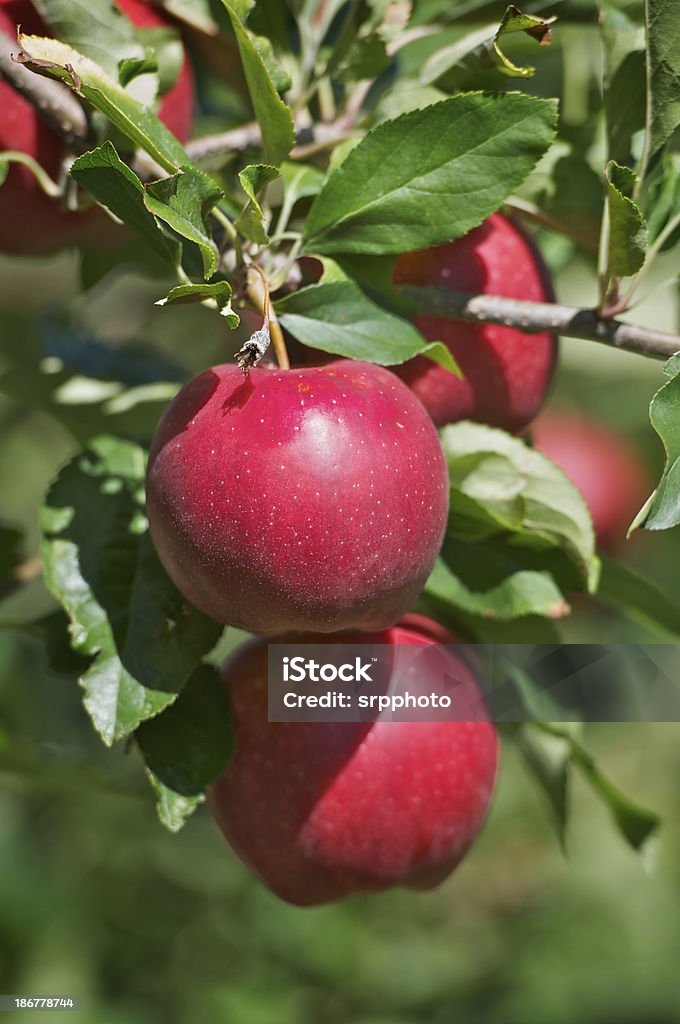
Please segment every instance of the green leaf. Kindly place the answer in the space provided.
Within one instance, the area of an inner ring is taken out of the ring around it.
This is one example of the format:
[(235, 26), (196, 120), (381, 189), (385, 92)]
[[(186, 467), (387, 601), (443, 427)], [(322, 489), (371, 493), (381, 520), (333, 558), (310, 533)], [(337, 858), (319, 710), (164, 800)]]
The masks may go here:
[(680, 636), (680, 608), (675, 598), (666, 594), (657, 584), (626, 564), (602, 556), (602, 573), (597, 595), (600, 601), (622, 611), (631, 617), (676, 636)]
[(148, 55), (151, 50), (156, 57), (158, 77), (159, 93), (162, 97), (175, 85), (181, 73), (186, 56), (183, 43), (177, 30), (168, 26), (147, 26), (143, 28), (137, 28), (136, 32)]
[(504, 535), (511, 537), (514, 545), (540, 551), (559, 550), (572, 562), (591, 590), (596, 589), (599, 567), (591, 518), (582, 496), (566, 475), (543, 454), (527, 446), (523, 441), (497, 429), (470, 422), (463, 422), (443, 428), (441, 439), (449, 469), (451, 484), (449, 531), (455, 538), (478, 541)]
[(212, 237), (208, 218), (211, 212), (225, 193), (207, 173), (188, 165), (172, 176), (149, 184), (145, 191), (145, 205), (152, 214), (170, 226), (173, 230), (198, 246), (202, 257), (204, 277), (208, 279), (213, 276), (217, 269), (219, 257), (217, 246)]
[(319, 193), (325, 180), (325, 174), (314, 166), (302, 163), (285, 162), (281, 165), (280, 173), (283, 180), (285, 196), (293, 207), (299, 199), (311, 197)]
[(631, 155), (631, 140), (633, 135), (645, 127), (645, 96), (646, 92), (645, 71), (644, 34), (642, 25), (636, 22), (632, 16), (634, 9), (627, 11), (620, 8), (619, 0), (599, 0), (599, 22), (603, 46), (603, 70), (604, 84), (603, 95), (607, 132), (609, 157), (621, 163), (627, 162)]
[(119, 64), (126, 60), (144, 60), (144, 48), (138, 41), (133, 24), (111, 0), (33, 0), (33, 5), (46, 23), (50, 26), (59, 40), (98, 64), (110, 77), (117, 77)]
[[(509, 729), (509, 735), (515, 743), (532, 776), (547, 799), (561, 846), (565, 847), (567, 825), (569, 820), (571, 779), (574, 768), (580, 772), (611, 815), (620, 834), (635, 851), (645, 856), (660, 827), (660, 820), (657, 814), (641, 806), (622, 793), (603, 773), (578, 737), (579, 727), (573, 723), (533, 721)], [(531, 679), (514, 666), (506, 666), (512, 671), (512, 681), (531, 715), (534, 698)], [(536, 697), (541, 703), (546, 696), (540, 692)]]
[(547, 801), (560, 846), (564, 849), (566, 845), (566, 831), (569, 814), (569, 801), (571, 754), (571, 747), (568, 739), (562, 736), (548, 734), (537, 728), (534, 723), (526, 723), (512, 730), (510, 734), (532, 777)]
[(240, 322), (240, 316), (233, 311), (231, 304), (232, 288), (226, 280), (213, 283), (180, 285), (171, 289), (167, 296), (157, 301), (156, 305), (163, 306), (167, 304), (183, 304), (201, 302), (215, 303), (221, 315), (226, 318), (228, 325), (232, 328), (236, 328)]
[(230, 17), (239, 50), (245, 76), (256, 117), (262, 131), (263, 147), (267, 162), (274, 165), (280, 164), (290, 152), (295, 140), (292, 116), (290, 110), (281, 99), (264, 62), (249, 33), (244, 26), (235, 8), (235, 4), (229, 0), (221, 0)]
[(157, 815), (162, 825), (169, 831), (173, 833), (179, 832), (189, 818), (205, 799), (203, 793), (185, 796), (164, 785), (158, 777), (147, 768), (147, 776), (157, 799)]
[(631, 276), (641, 268), (645, 259), (647, 243), (647, 229), (645, 219), (639, 206), (632, 198), (636, 180), (635, 173), (611, 160), (606, 168), (607, 196), (609, 219), (608, 269), (612, 275), (619, 277)]
[(540, 45), (548, 44), (551, 39), (551, 26), (557, 20), (556, 16), (544, 18), (525, 13), (514, 5), (509, 5), (506, 10), (493, 40), (493, 50), (499, 62), (498, 70), (510, 77), (530, 77), (534, 74), (536, 69), (530, 66), (518, 66), (512, 63), (506, 55), (502, 52), (499, 41), (504, 36), (522, 32), (537, 40)]
[(387, 53), (385, 42), (372, 32), (368, 32), (355, 38), (344, 59), (338, 67), (337, 74), (342, 82), (355, 82), (380, 76), (389, 66), (390, 59)]
[[(156, 781), (160, 797), (158, 808), (160, 820), (172, 831), (176, 831), (175, 824), (184, 822), (186, 809), (193, 809), (192, 802), (201, 800), (206, 786), (223, 772), (233, 752), (233, 740), (228, 697), (214, 668), (204, 665), (196, 670), (175, 703), (155, 718), (142, 724), (136, 732), (136, 738), (150, 772)], [(190, 801), (187, 807), (182, 804), (182, 800)]]
[(258, 194), (264, 189), (266, 185), (280, 176), (279, 168), (266, 164), (247, 165), (238, 175), (241, 186), (248, 197), (248, 202), (243, 212), (236, 222), (235, 225), (245, 237), (261, 245), (266, 245), (268, 237), (263, 224), (263, 211), (257, 199)]
[(213, 8), (210, 0), (161, 0), (160, 5), (175, 18), (197, 29), (204, 34), (211, 36), (218, 34), (220, 27), (213, 14)]
[(671, 137), (680, 124), (680, 36), (678, 21), (678, 8), (675, 0), (645, 0), (645, 31), (647, 59), (648, 158), (652, 157)]
[(660, 826), (660, 819), (657, 814), (637, 804), (620, 791), (599, 769), (594, 759), (571, 731), (568, 724), (538, 723), (536, 727), (549, 736), (566, 741), (569, 745), (571, 762), (588, 781), (592, 789), (609, 811), (620, 833), (632, 848), (643, 855), (647, 852), (651, 840), (655, 838)]
[(306, 230), (306, 251), (319, 254), (350, 253), (400, 253), (450, 241), (464, 234), (491, 214), (523, 180), (548, 147), (555, 131), (556, 103), (516, 93), (493, 96), (480, 93), (462, 94), (380, 125), (368, 134), (331, 174), (310, 210)]
[(510, 77), (532, 77), (536, 69), (530, 66), (519, 66), (513, 63), (501, 49), (500, 40), (505, 36), (523, 32), (534, 38), (541, 44), (549, 44), (551, 37), (551, 27), (557, 17), (543, 18), (526, 14), (513, 5), (508, 5), (500, 24), (494, 22), (475, 29), (429, 56), (421, 71), (420, 80), (423, 85), (431, 85), (463, 62), (469, 70), (493, 68)]
[(660, 388), (650, 403), (650, 421), (662, 441), (666, 455), (666, 464), (658, 486), (631, 526), (631, 530), (641, 526), (649, 530), (662, 530), (672, 528), (680, 523), (680, 354), (676, 354), (665, 364), (664, 371), (670, 380)]
[(272, 43), (266, 36), (258, 35), (250, 32), (249, 36), (266, 69), (269, 76), (277, 92), (280, 93), (286, 92), (292, 86), (292, 80), (290, 75), (278, 62), (274, 54)]
[(188, 605), (164, 572), (150, 539), (144, 512), (145, 453), (138, 445), (108, 436), (93, 440), (86, 452), (75, 457), (62, 471), (48, 493), (41, 515), (46, 584), (70, 616), (73, 649), (94, 659), (82, 677), (85, 708), (106, 745), (130, 735), (144, 720), (155, 716), (174, 701), (203, 656), (211, 650), (223, 628)]
[(142, 147), (166, 172), (173, 173), (190, 162), (181, 144), (152, 111), (132, 97), (97, 64), (60, 41), (20, 34), (19, 42), (26, 56), (23, 62), (33, 71), (64, 82), (101, 112), (128, 138), (132, 145)]
[(354, 359), (366, 360), (387, 366), (403, 363), (417, 354), (426, 356), (455, 373), (459, 373), (450, 351), (440, 342), (428, 343), (411, 323), (387, 311), (369, 299), (352, 280), (322, 282), (293, 293), (276, 303), (277, 314), (283, 326), (300, 341), (316, 349)]
[[(425, 598), (439, 607), (448, 603), (468, 613), (496, 620), (507, 621), (533, 614), (553, 619), (569, 613), (569, 607), (550, 572), (520, 569), (508, 573), (497, 585), (487, 588), (479, 584), (473, 586), (469, 580), (467, 584), (456, 571), (458, 567), (453, 553), (449, 552), (447, 557), (438, 561), (425, 586)], [(484, 547), (480, 545), (469, 545), (466, 554), (479, 560), (484, 558)]]
[(660, 251), (668, 251), (680, 242), (680, 154), (668, 151), (657, 163), (652, 173), (648, 176), (644, 202), (647, 219), (648, 232), (650, 245), (665, 231), (666, 235)]
[(109, 140), (99, 147), (83, 154), (74, 161), (70, 170), (72, 177), (98, 201), (138, 233), (141, 237), (158, 255), (172, 266), (178, 267), (181, 256), (181, 248), (178, 242), (165, 233), (154, 216), (145, 205), (146, 194), (142, 182), (131, 168), (121, 160), (114, 146)]
[(159, 66), (155, 51), (151, 48), (147, 48), (143, 57), (135, 58), (128, 58), (119, 62), (118, 69), (118, 78), (122, 86), (125, 87), (131, 82), (140, 76), (158, 72)]

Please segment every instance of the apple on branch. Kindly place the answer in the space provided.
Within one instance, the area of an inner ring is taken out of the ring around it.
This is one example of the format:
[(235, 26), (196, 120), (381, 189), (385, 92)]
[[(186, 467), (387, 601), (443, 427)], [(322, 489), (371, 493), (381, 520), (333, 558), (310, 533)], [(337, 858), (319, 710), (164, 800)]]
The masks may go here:
[[(225, 773), (207, 791), (212, 814), (233, 849), (273, 892), (283, 899), (299, 906), (317, 905), (359, 893), (377, 892), (398, 886), (419, 890), (434, 888), (452, 872), (475, 839), (486, 817), (496, 779), (498, 744), (496, 729), (481, 713), (477, 721), (398, 722), (378, 719), (374, 722), (268, 722), (267, 643), (258, 639), (239, 648), (225, 664), (221, 673), (231, 700), (237, 750)], [(382, 632), (277, 637), (274, 643), (344, 643), (429, 645), (454, 640), (437, 624), (418, 616), (412, 616)], [(441, 648), (443, 656), (450, 661), (452, 677), (463, 682), (468, 693), (480, 690), (471, 669), (450, 649)], [(419, 681), (426, 691), (431, 687), (427, 679)]]
[(349, 628), (382, 629), (394, 623), (415, 602), (439, 552), (447, 519), (449, 485), (445, 461), (433, 423), (408, 387), (387, 369), (371, 364), (340, 359), (325, 366), (286, 370), (257, 367), (245, 374), (235, 365), (214, 366), (189, 382), (165, 411), (152, 442), (147, 480), (147, 508), (152, 538), (166, 570), (187, 598), (212, 618), (256, 633), (275, 634), (292, 628), (328, 632)]
[[(414, 323), (428, 340), (445, 342), (464, 374), (462, 379), (420, 356), (394, 369), (410, 386), (439, 427), (468, 418), (517, 433), (528, 425), (544, 402), (557, 361), (558, 339), (550, 333), (528, 334), (516, 329), (489, 323), (478, 324), (422, 313), (414, 317)], [(451, 243), (398, 257), (393, 272), (393, 284), (449, 289), (472, 294), (487, 294), (539, 302), (553, 301), (554, 297), (548, 271), (531, 239), (512, 221), (498, 212), (463, 237)]]

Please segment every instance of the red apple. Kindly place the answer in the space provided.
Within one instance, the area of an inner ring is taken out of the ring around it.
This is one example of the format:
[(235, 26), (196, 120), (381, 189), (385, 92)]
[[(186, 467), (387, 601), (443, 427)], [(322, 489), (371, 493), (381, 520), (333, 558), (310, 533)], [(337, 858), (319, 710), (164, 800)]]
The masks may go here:
[(559, 466), (580, 490), (590, 511), (598, 543), (604, 548), (615, 548), (625, 540), (628, 527), (651, 492), (651, 484), (639, 457), (627, 440), (603, 424), (588, 417), (566, 412), (549, 412), (540, 416), (532, 426), (531, 434), (534, 445)]
[(444, 457), (432, 422), (408, 388), (389, 371), (371, 364), (342, 360), (324, 366), (285, 371), (257, 367), (246, 378), (234, 364), (214, 367), (189, 382), (166, 410), (152, 443), (147, 483), (147, 506), (152, 537), (167, 571), (188, 599), (214, 619), (254, 632), (272, 634), (294, 629), (328, 632), (350, 628), (378, 629), (393, 624), (415, 601), (436, 559), (447, 519), (448, 481)]
[[(457, 378), (438, 365), (420, 356), (394, 369), (410, 386), (429, 412), (438, 427), (467, 418), (516, 432), (524, 428), (539, 410), (547, 393), (556, 363), (557, 339), (548, 333), (528, 335), (514, 329), (491, 324), (479, 325), (432, 315), (417, 315), (413, 322), (427, 339), (443, 341), (454, 355), (464, 375), (464, 379)], [(397, 259), (393, 275), (394, 283), (447, 288), (465, 292), (494, 294), (505, 297), (537, 301), (552, 301), (553, 293), (547, 271), (533, 243), (515, 223), (500, 214), (494, 214), (480, 226), (455, 242), (420, 252), (405, 254)]]
[[(81, 213), (67, 213), (61, 209), (58, 202), (44, 194), (29, 168), (11, 164), (6, 181), (0, 187), (0, 252), (15, 255), (36, 255), (49, 253), (77, 241), (96, 241), (97, 234), (113, 223), (97, 208)], [(55, 181), (59, 179), (64, 150), (63, 140), (41, 119), (31, 103), (0, 78), (0, 150), (19, 150), (35, 158)], [(163, 99), (159, 111), (162, 120), (183, 142), (190, 132), (193, 114), (194, 92), (193, 77), (189, 63), (186, 58), (179, 78)], [(28, 34), (47, 34), (48, 30), (28, 0), (0, 0), (0, 29), (15, 39), (18, 24)], [(118, 6), (139, 27), (168, 25), (165, 18), (140, 0), (118, 0)]]
[[(498, 745), (495, 727), (484, 719), (471, 722), (399, 722), (380, 719), (372, 723), (269, 723), (267, 715), (267, 644), (261, 640), (238, 648), (221, 672), (231, 698), (236, 736), (236, 753), (227, 770), (208, 790), (209, 806), (224, 835), (242, 860), (281, 898), (297, 905), (316, 905), (355, 894), (381, 891), (398, 885), (424, 890), (438, 885), (455, 868), (479, 832), (488, 810), (496, 775)], [(430, 645), (440, 627), (425, 620), (426, 627), (400, 624), (380, 633), (276, 638), (276, 643), (332, 642)], [(473, 674), (453, 652), (441, 651), (451, 664), (451, 674), (473, 692), (479, 692)]]

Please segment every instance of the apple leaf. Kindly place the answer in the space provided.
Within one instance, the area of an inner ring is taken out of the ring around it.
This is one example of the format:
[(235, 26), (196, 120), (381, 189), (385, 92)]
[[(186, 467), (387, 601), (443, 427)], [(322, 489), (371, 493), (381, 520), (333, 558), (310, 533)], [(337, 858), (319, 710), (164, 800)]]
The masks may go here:
[(652, 157), (672, 136), (680, 124), (680, 34), (678, 30), (678, 10), (676, 0), (645, 0), (645, 30), (647, 57), (647, 85), (648, 91), (647, 104), (650, 116), (647, 124), (648, 140), (648, 158)]
[(630, 529), (641, 527), (650, 530), (662, 530), (671, 528), (680, 524), (680, 353), (671, 357), (665, 365), (664, 372), (670, 379), (654, 396), (650, 405), (650, 421), (662, 441), (666, 455), (666, 464), (660, 481), (655, 491), (633, 522)]
[(117, 78), (120, 61), (128, 60), (143, 60), (145, 56), (144, 48), (138, 41), (133, 24), (111, 0), (32, 0), (33, 5), (58, 39), (86, 57), (94, 61), (112, 78)]
[[(425, 586), (425, 598), (434, 607), (450, 604), (470, 614), (505, 621), (533, 614), (554, 619), (569, 612), (569, 607), (550, 573), (545, 571), (519, 569), (510, 572), (497, 584), (487, 589), (480, 585), (474, 587), (464, 581), (455, 571), (457, 567), (454, 560), (447, 558), (438, 560)], [(483, 557), (484, 549), (480, 546), (474, 546), (474, 553), (477, 558)]]
[(284, 162), (280, 169), (284, 187), (284, 199), (280, 216), (287, 223), (289, 216), (298, 200), (317, 195), (323, 186), (326, 175), (314, 166), (301, 163)]
[(181, 258), (181, 247), (178, 241), (170, 237), (160, 226), (154, 215), (146, 206), (146, 194), (142, 182), (132, 169), (121, 160), (114, 146), (109, 140), (99, 147), (83, 154), (74, 161), (70, 170), (71, 176), (99, 202), (136, 231), (140, 236), (159, 256), (173, 267), (177, 267)]
[[(578, 723), (533, 720), (507, 729), (533, 778), (547, 799), (562, 849), (566, 846), (566, 833), (570, 810), (570, 790), (574, 769), (580, 773), (609, 812), (620, 834), (635, 851), (645, 858), (660, 827), (660, 818), (656, 813), (636, 803), (620, 791), (604, 774), (581, 740), (579, 734), (581, 729)], [(534, 694), (534, 686), (530, 677), (516, 666), (508, 665), (506, 671), (511, 669), (511, 681), (530, 718), (545, 704), (545, 693)]]
[(211, 212), (225, 193), (209, 175), (195, 167), (187, 166), (171, 176), (149, 184), (145, 191), (145, 205), (152, 214), (167, 224), (181, 236), (197, 245), (200, 251), (203, 263), (204, 276), (207, 280), (216, 273), (219, 257), (217, 246), (213, 239), (208, 218)]
[(179, 285), (171, 289), (167, 296), (157, 301), (155, 305), (162, 306), (169, 304), (183, 304), (201, 302), (215, 303), (221, 315), (225, 317), (230, 328), (236, 328), (240, 322), (240, 316), (233, 311), (231, 305), (232, 289), (228, 282), (224, 281), (211, 283)]
[(138, 445), (103, 435), (93, 440), (85, 452), (75, 457), (61, 472), (49, 491), (41, 513), (42, 545), (46, 584), (70, 616), (73, 649), (93, 660), (81, 678), (85, 707), (100, 737), (108, 745), (129, 735), (144, 721), (155, 716), (175, 700), (203, 656), (211, 650), (223, 628), (187, 604), (164, 572), (149, 536), (144, 510), (145, 451)]
[[(279, 93), (286, 92), (292, 86), (292, 80), (290, 75), (278, 62), (274, 54), (273, 45), (269, 38), (249, 32), (250, 38), (265, 67), (275, 89)], [(232, 0), (232, 7), (235, 6)]]
[(241, 186), (248, 197), (248, 203), (237, 221), (235, 225), (245, 237), (261, 245), (265, 245), (268, 240), (263, 221), (264, 215), (257, 198), (258, 194), (272, 181), (280, 176), (279, 168), (266, 164), (247, 165), (238, 175)]
[(495, 96), (468, 92), (378, 125), (353, 149), (339, 167), (332, 172), (314, 202), (307, 221), (305, 248), (311, 254), (359, 253), (380, 254), (418, 250), (462, 236), (496, 210), (527, 175), (549, 146), (554, 134), (556, 103), (514, 92)]
[(505, 54), (501, 48), (500, 40), (505, 36), (520, 32), (526, 33), (542, 45), (550, 42), (552, 25), (557, 17), (543, 18), (524, 13), (513, 5), (508, 5), (500, 23), (491, 23), (473, 30), (442, 49), (434, 52), (425, 62), (420, 75), (420, 82), (425, 85), (433, 84), (465, 60), (467, 66), (486, 69), (492, 66), (509, 77), (532, 77), (535, 73), (535, 67), (515, 65)]
[(140, 147), (167, 172), (174, 173), (182, 166), (189, 164), (189, 159), (181, 144), (150, 108), (141, 104), (129, 94), (95, 62), (58, 40), (20, 34), (19, 41), (23, 51), (22, 61), (30, 70), (64, 82), (106, 116), (126, 137), (134, 147)]
[(188, 815), (203, 800), (205, 787), (223, 772), (233, 752), (233, 739), (228, 698), (215, 670), (207, 665), (202, 665), (195, 672), (175, 702), (158, 716), (142, 724), (134, 735), (144, 757), (153, 786), (158, 796), (158, 812), (161, 822), (172, 832), (178, 831)]
[(276, 304), (277, 313), (283, 326), (302, 343), (329, 353), (388, 366), (402, 363), (416, 355), (424, 355), (455, 373), (460, 373), (447, 347), (439, 342), (428, 343), (411, 323), (389, 312), (369, 299), (352, 280), (334, 280), (310, 286), (286, 297)]
[(549, 734), (537, 728), (534, 723), (524, 723), (511, 730), (510, 734), (532, 777), (547, 801), (560, 846), (565, 850), (566, 842), (566, 833), (569, 811), (570, 758), (571, 752), (569, 740), (562, 736)]
[(211, 0), (160, 0), (160, 6), (171, 14), (175, 18), (197, 29), (201, 32), (210, 36), (217, 35), (219, 31), (219, 25), (213, 15)]
[(664, 632), (676, 636), (680, 636), (680, 609), (676, 600), (659, 588), (657, 584), (627, 564), (602, 556), (602, 572), (597, 594), (598, 600), (623, 612), (629, 616)]
[(159, 68), (158, 60), (153, 47), (147, 47), (142, 58), (127, 58), (119, 62), (118, 69), (118, 78), (122, 87), (127, 87), (130, 83), (143, 76), (158, 72)]
[(267, 162), (278, 166), (287, 156), (294, 144), (295, 138), (291, 111), (280, 97), (263, 59), (250, 34), (243, 24), (233, 0), (221, 0), (230, 18), (240, 54), (244, 72), (254, 110), (262, 132), (263, 148)]
[(155, 56), (158, 66), (159, 92), (162, 97), (177, 83), (183, 68), (186, 57), (186, 52), (180, 35), (176, 27), (164, 26), (147, 26), (140, 28), (136, 28), (136, 34), (144, 46), (146, 52), (152, 51)]
[(632, 197), (636, 179), (635, 172), (610, 160), (605, 172), (609, 218), (609, 234), (608, 267), (611, 274), (620, 277), (630, 276), (636, 273), (644, 263), (647, 244), (647, 227), (642, 211)]
[(449, 535), (445, 539), (440, 558), (425, 586), (425, 595), (429, 603), (457, 608), (467, 613), (499, 621), (507, 621), (530, 615), (556, 619), (569, 614), (570, 608), (564, 591), (580, 588), (582, 581), (573, 565), (559, 549), (536, 551), (517, 545), (513, 535), (491, 538), (481, 541), (462, 539)]
[(603, 803), (611, 815), (620, 833), (630, 846), (640, 854), (645, 855), (649, 849), (649, 844), (656, 836), (660, 827), (660, 818), (656, 813), (639, 805), (624, 794), (607, 778), (599, 768), (595, 760), (576, 736), (573, 727), (568, 723), (555, 723), (541, 722), (535, 724), (535, 728), (547, 736), (561, 740), (568, 745), (569, 763), (574, 766), (587, 781), (594, 792)]
[(173, 833), (179, 832), (189, 818), (205, 799), (203, 793), (186, 796), (163, 784), (161, 780), (154, 772), (147, 768), (147, 776), (156, 798), (156, 809), (159, 821), (169, 831)]
[(647, 224), (650, 243), (655, 241), (663, 231), (669, 227), (672, 221), (677, 226), (668, 233), (659, 250), (663, 252), (675, 247), (680, 240), (680, 153), (668, 151), (658, 161), (654, 169), (648, 177), (645, 198), (645, 208), (647, 215)]
[(595, 553), (595, 539), (590, 515), (580, 492), (562, 471), (543, 454), (529, 447), (520, 439), (494, 428), (468, 421), (446, 426), (440, 435), (448, 464), (451, 483), (451, 495), (448, 532), (456, 538), (475, 542), (503, 536), (515, 546), (544, 552), (559, 550), (573, 563), (590, 591), (596, 590), (599, 572), (599, 561)]
[(646, 92), (645, 71), (644, 30), (642, 24), (634, 19), (635, 8), (623, 9), (618, 0), (599, 0), (599, 22), (602, 40), (604, 89), (603, 96), (608, 142), (608, 157), (625, 164), (631, 156), (631, 140), (633, 135), (644, 128), (646, 112), (645, 97)]

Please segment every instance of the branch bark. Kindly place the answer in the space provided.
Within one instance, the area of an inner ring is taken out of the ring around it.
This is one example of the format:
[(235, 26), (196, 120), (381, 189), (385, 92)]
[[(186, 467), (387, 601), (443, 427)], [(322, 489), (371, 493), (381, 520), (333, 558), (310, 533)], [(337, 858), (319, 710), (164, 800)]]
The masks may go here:
[(397, 291), (416, 301), (421, 313), (448, 317), (478, 323), (492, 323), (517, 329), (527, 334), (548, 332), (596, 342), (655, 358), (666, 359), (680, 351), (680, 336), (663, 331), (631, 324), (612, 318), (602, 318), (596, 310), (568, 306), (555, 303), (541, 303), (512, 299), (491, 295), (473, 295), (448, 289), (401, 286)]
[[(262, 142), (260, 125), (256, 122), (251, 122), (243, 126), (226, 132), (204, 136), (190, 141), (184, 146), (191, 159), (197, 161), (260, 147)], [(341, 119), (331, 124), (319, 123), (307, 128), (298, 128), (296, 132), (296, 145), (290, 155), (290, 159), (303, 159), (313, 153), (336, 145), (343, 140), (357, 134)]]

